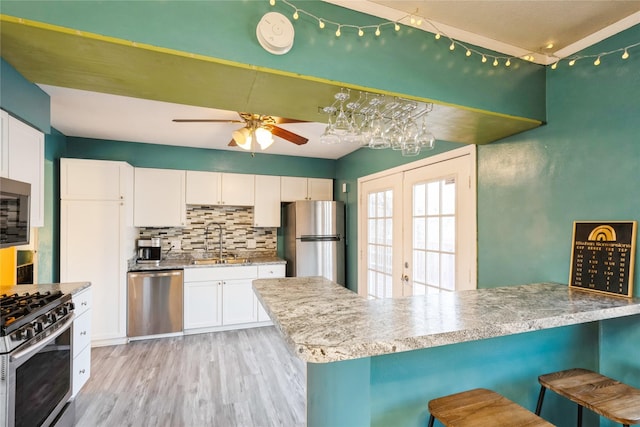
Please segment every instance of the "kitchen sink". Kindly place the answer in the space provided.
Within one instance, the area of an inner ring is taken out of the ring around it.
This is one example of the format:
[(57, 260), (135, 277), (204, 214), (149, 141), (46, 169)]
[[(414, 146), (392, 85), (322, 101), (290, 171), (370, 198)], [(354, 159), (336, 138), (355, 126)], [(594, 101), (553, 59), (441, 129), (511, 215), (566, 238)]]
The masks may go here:
[(194, 259), (191, 264), (198, 265), (214, 265), (227, 264), (231, 265), (236, 264), (246, 264), (251, 263), (251, 259), (247, 258), (203, 258), (199, 259)]

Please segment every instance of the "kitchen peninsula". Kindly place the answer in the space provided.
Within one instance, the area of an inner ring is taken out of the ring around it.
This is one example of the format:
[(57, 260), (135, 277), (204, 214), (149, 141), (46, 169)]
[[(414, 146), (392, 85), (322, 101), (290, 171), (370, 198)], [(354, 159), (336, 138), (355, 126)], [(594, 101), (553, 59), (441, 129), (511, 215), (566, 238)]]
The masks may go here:
[[(572, 289), (560, 284), (546, 283), (381, 300), (368, 300), (323, 278), (285, 278), (253, 281), (256, 293), (292, 351), (307, 363), (307, 421), (309, 426), (425, 425), (427, 400), (449, 393), (477, 387), (493, 388), (532, 410), (537, 396), (537, 375), (571, 367), (583, 367), (596, 370), (606, 364), (604, 346), (610, 346), (605, 333), (614, 327), (618, 335), (640, 322), (640, 300), (606, 296)], [(555, 400), (550, 412), (554, 422), (573, 420), (575, 410)], [(625, 319), (621, 324), (610, 325), (620, 319)]]

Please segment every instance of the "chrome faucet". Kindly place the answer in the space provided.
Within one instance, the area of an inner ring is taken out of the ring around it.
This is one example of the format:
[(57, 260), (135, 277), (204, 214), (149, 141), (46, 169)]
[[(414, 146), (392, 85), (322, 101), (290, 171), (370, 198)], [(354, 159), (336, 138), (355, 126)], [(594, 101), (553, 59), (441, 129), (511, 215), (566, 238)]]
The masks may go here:
[(211, 222), (206, 225), (205, 230), (205, 249), (208, 254), (209, 250), (209, 226), (218, 226), (218, 235), (219, 253), (218, 258), (221, 259), (223, 258), (222, 253), (223, 255), (223, 236), (222, 238), (223, 232), (222, 223)]

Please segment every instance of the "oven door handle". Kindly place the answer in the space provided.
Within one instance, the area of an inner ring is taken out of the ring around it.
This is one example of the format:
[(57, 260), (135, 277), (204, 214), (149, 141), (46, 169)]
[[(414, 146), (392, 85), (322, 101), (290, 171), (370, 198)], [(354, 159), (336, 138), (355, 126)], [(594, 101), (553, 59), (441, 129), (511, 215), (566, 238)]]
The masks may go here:
[(72, 324), (74, 319), (73, 313), (57, 330), (40, 342), (34, 345), (19, 351), (9, 357), (11, 362), (16, 362), (23, 358), (27, 358), (39, 351), (53, 341), (60, 335), (65, 332), (68, 327)]

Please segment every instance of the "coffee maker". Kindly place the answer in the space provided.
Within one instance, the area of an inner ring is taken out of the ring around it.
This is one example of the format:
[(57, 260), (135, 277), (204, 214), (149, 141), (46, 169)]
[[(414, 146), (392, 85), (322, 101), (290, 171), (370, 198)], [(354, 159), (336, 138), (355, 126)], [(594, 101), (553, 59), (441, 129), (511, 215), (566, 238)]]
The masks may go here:
[(152, 238), (150, 239), (139, 239), (137, 242), (137, 263), (153, 263), (157, 264), (160, 262), (161, 258), (162, 251), (161, 246), (161, 238)]

